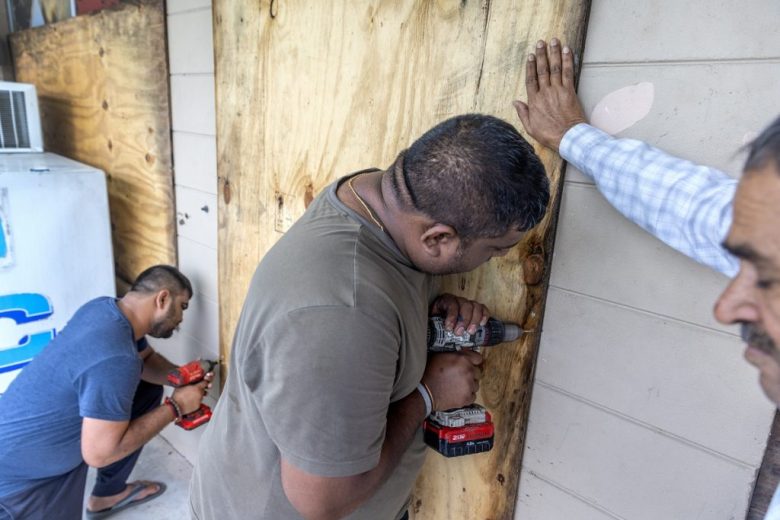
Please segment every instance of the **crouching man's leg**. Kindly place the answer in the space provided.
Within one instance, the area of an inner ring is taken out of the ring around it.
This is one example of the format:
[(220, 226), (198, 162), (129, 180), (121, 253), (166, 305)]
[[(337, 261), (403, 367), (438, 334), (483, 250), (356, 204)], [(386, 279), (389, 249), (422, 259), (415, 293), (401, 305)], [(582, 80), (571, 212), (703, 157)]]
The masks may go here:
[(0, 497), (0, 520), (45, 519), (81, 520), (82, 516), (83, 498), (88, 466), (82, 463), (70, 472), (50, 479), (45, 479), (29, 489), (7, 497)]
[[(87, 516), (97, 516), (90, 513), (121, 509), (150, 499), (162, 493), (166, 489), (163, 483), (143, 481), (128, 483), (127, 480), (134, 467), (141, 452), (142, 447), (125, 458), (99, 469), (97, 474), (97, 478), (87, 505)], [(162, 386), (152, 384), (144, 381), (140, 381), (133, 401), (131, 420), (135, 419), (160, 406), (163, 394)]]

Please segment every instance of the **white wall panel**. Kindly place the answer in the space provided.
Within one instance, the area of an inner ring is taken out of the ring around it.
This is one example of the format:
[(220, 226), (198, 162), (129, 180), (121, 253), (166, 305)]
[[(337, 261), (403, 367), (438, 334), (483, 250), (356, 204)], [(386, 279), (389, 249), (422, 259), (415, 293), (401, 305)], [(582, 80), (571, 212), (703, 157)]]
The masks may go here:
[(761, 459), (772, 417), (772, 408), (756, 383), (756, 370), (742, 360), (743, 346), (738, 338), (560, 290), (551, 287), (548, 296), (544, 331), (536, 372), (536, 381), (596, 403), (648, 426), (750, 464)]
[(175, 186), (177, 228), (179, 237), (184, 237), (199, 243), (212, 249), (216, 249), (217, 243), (217, 204), (216, 195), (195, 190), (182, 186)]
[(209, 193), (216, 194), (217, 190), (216, 151), (216, 138), (212, 136), (179, 132), (173, 132), (174, 176), (176, 185), (188, 187)]
[(212, 14), (210, 6), (202, 9), (188, 11), (168, 16), (168, 26), (170, 74), (202, 73), (214, 73), (214, 56), (212, 30)]
[(780, 18), (780, 2), (773, 0), (688, 0), (656, 0), (641, 2), (627, 2), (623, 0), (597, 0), (592, 2), (585, 54), (585, 62), (629, 62), (713, 59), (717, 60), (754, 59), (780, 56), (780, 34), (777, 30), (777, 23)]
[[(643, 64), (635, 66), (584, 66), (581, 76), (579, 94), (588, 115), (602, 98), (615, 90), (642, 82), (654, 84), (654, 100), (649, 114), (635, 125), (619, 133), (620, 137), (639, 138), (671, 154), (720, 169), (733, 176), (739, 176), (744, 162), (744, 154), (740, 153), (741, 148), (780, 113), (780, 97), (777, 93), (780, 82), (780, 60), (772, 62), (740, 62), (680, 64)], [(588, 178), (568, 167), (565, 178), (569, 181), (590, 182)]]
[[(524, 460), (525, 469), (570, 490), (622, 518), (640, 520), (678, 519), (719, 520), (743, 518), (749, 500), (755, 468), (737, 464), (597, 408), (575, 400), (537, 384), (534, 388)], [(525, 492), (521, 481), (520, 496)]]
[(214, 136), (216, 135), (214, 84), (214, 75), (203, 74), (205, 75), (175, 75), (170, 78), (171, 84), (172, 127), (174, 131), (181, 131)]
[(524, 520), (614, 520), (619, 518), (582, 500), (568, 492), (561, 489), (539, 478), (530, 471), (522, 471), (521, 476), (523, 487), (518, 499), (515, 517)]
[(189, 278), (194, 288), (195, 293), (204, 299), (214, 304), (218, 304), (217, 261), (217, 251), (209, 247), (180, 235), (178, 240), (179, 256), (179, 267)]
[(713, 302), (726, 286), (727, 278), (693, 261), (664, 244), (621, 216), (601, 195), (593, 186), (570, 184), (565, 187), (556, 239), (551, 278), (551, 285), (696, 324), (736, 334), (736, 328), (719, 325), (712, 315)]
[(211, 7), (211, 0), (166, 0), (166, 10), (168, 15), (199, 9), (206, 7)]

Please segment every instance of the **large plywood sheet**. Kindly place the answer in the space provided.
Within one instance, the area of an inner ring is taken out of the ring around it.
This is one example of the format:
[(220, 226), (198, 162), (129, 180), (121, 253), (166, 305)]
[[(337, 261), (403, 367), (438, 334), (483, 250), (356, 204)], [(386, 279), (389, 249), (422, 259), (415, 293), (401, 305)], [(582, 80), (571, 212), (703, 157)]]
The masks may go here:
[[(347, 0), (336, 2), (214, 0), (217, 107), (221, 348), (226, 358), (250, 278), (259, 260), (320, 190), (341, 175), (370, 166), (386, 167), (400, 150), (433, 125), (458, 113), (483, 112), (516, 122), (511, 99), (524, 96), (525, 58), (537, 39), (557, 35), (581, 50), (589, 5), (586, 0), (526, 1), (407, 0), (390, 2)], [(488, 454), (449, 460), (431, 452), (416, 489), (411, 512), (414, 518), (511, 518), (514, 507), (538, 334), (531, 334), (515, 344), (503, 346), (487, 354), (480, 401), (492, 411), (497, 428), (495, 449)], [(498, 317), (522, 322), (526, 328), (535, 329), (541, 324), (561, 175), (561, 158), (546, 150), (538, 149), (554, 186), (549, 215), (513, 252), (469, 274), (450, 278), (445, 289), (485, 302)], [(543, 268), (541, 280), (527, 268), (536, 261)]]
[(35, 84), (38, 92), (46, 149), (102, 169), (107, 175), (117, 279), (120, 289), (148, 266), (159, 263), (176, 264), (172, 161), (171, 157), (169, 93), (165, 35), (165, 19), (162, 0), (138, 0), (114, 9), (12, 34), (10, 38), (17, 80)]

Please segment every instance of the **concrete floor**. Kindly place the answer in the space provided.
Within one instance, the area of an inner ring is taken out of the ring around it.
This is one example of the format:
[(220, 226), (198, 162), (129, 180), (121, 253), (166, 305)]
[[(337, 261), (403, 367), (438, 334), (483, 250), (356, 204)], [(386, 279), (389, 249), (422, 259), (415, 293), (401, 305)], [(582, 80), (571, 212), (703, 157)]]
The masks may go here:
[[(129, 480), (151, 480), (164, 482), (167, 486), (166, 491), (158, 497), (148, 502), (127, 509), (117, 513), (109, 518), (120, 520), (178, 520), (189, 518), (188, 495), (189, 483), (192, 470), (192, 465), (163, 438), (158, 435), (145, 446)], [(96, 471), (90, 467), (86, 484), (85, 501), (94, 483)]]

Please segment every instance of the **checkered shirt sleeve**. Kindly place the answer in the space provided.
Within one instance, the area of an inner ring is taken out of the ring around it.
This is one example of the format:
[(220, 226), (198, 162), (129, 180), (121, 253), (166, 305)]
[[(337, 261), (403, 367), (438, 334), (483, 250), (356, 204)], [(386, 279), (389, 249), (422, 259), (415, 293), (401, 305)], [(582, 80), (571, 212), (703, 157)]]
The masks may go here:
[(598, 189), (613, 206), (626, 217), (676, 250), (728, 276), (734, 276), (738, 269), (738, 260), (720, 246), (727, 234), (732, 220), (732, 202), (738, 181), (720, 171), (671, 156), (640, 141), (615, 138), (587, 124), (578, 124), (565, 133), (560, 145), (560, 154), (568, 162), (593, 179)]

